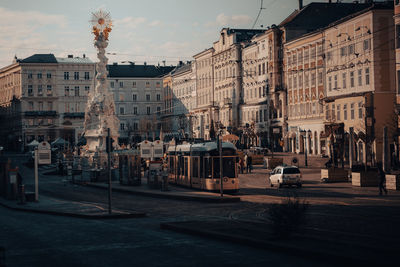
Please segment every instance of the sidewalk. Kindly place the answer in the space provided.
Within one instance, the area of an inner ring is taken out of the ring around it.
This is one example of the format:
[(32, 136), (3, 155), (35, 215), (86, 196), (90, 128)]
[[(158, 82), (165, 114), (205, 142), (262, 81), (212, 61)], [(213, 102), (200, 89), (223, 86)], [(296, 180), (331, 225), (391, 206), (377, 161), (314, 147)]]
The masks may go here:
[[(186, 189), (181, 187), (169, 185), (169, 191), (161, 191), (161, 189), (152, 189), (148, 187), (146, 183), (143, 183), (146, 179), (142, 179), (142, 185), (136, 186), (120, 185), (119, 182), (112, 182), (112, 190), (114, 191), (145, 196), (159, 198), (163, 198), (180, 200), (193, 201), (207, 202), (216, 203), (227, 203), (238, 202), (240, 201), (240, 197), (230, 195), (226, 194), (222, 197), (217, 193), (202, 191), (195, 191), (192, 189)], [(89, 183), (86, 185), (93, 187), (108, 190), (108, 184), (102, 183)]]
[(14, 210), (46, 214), (91, 219), (126, 218), (134, 218), (145, 217), (146, 213), (133, 212), (129, 212), (121, 210), (113, 209), (111, 214), (108, 213), (108, 206), (98, 203), (92, 203), (68, 201), (48, 197), (41, 195), (38, 202), (27, 202), (24, 204), (18, 204), (18, 201), (14, 200), (7, 200), (3, 198), (0, 198), (0, 206), (2, 206)]

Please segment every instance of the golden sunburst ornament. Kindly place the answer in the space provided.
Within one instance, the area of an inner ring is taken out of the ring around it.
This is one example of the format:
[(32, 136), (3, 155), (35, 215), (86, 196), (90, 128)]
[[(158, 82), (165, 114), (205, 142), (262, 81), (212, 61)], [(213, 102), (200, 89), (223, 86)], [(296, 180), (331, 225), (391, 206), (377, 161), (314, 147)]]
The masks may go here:
[(111, 17), (109, 12), (106, 12), (100, 9), (100, 10), (94, 13), (92, 13), (92, 17), (90, 21), (92, 25), (93, 26), (92, 31), (95, 36), (95, 40), (98, 40), (99, 36), (103, 35), (104, 39), (108, 41), (108, 36), (111, 31), (112, 23)]

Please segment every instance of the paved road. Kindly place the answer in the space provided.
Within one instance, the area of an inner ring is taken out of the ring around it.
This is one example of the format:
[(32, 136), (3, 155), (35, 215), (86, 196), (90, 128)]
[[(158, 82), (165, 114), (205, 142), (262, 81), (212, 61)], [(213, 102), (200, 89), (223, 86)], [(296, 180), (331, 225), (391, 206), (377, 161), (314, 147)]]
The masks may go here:
[[(204, 203), (153, 198), (113, 192), (113, 204), (116, 208), (148, 213), (148, 218), (110, 221), (89, 221), (20, 213), (0, 210), (0, 227), (6, 234), (0, 238), (0, 245), (9, 247), (7, 256), (11, 257), (12, 266), (29, 265), (29, 262), (19, 262), (19, 249), (23, 257), (33, 257), (40, 263), (38, 255), (49, 254), (49, 262), (59, 257), (63, 260), (71, 249), (71, 262), (60, 260), (61, 263), (78, 263), (82, 255), (86, 255), (88, 266), (100, 261), (104, 266), (109, 265), (110, 259), (116, 261), (116, 267), (141, 255), (140, 263), (151, 262), (152, 265), (187, 265), (189, 258), (191, 265), (213, 265), (213, 263), (223, 263), (235, 265), (254, 265), (268, 262), (273, 263), (302, 265), (305, 261), (286, 256), (277, 255), (244, 247), (166, 232), (159, 230), (159, 222), (194, 220), (216, 220), (229, 218), (233, 220), (268, 221), (268, 209), (272, 203), (281, 202), (286, 196), (295, 194), (310, 203), (306, 228), (317, 232), (359, 237), (374, 242), (383, 242), (400, 238), (400, 233), (392, 230), (400, 221), (398, 210), (400, 203), (400, 192), (389, 192), (389, 196), (377, 197), (377, 188), (353, 188), (349, 183), (323, 184), (319, 183), (319, 169), (302, 169), (304, 184), (303, 188), (270, 188), (266, 181), (267, 169), (255, 168), (253, 173), (240, 176), (241, 190), (239, 194), (243, 201), (238, 203)], [(61, 177), (49, 176), (40, 176), (40, 194), (77, 201), (107, 203), (107, 191), (84, 186), (64, 185)], [(33, 181), (32, 170), (23, 169), (25, 183), (32, 185)], [(13, 236), (27, 240), (19, 245)], [(21, 162), (21, 158), (14, 158), (16, 162)], [(159, 261), (165, 256), (167, 261)], [(148, 250), (153, 250), (155, 254), (151, 254)], [(63, 246), (62, 239), (67, 240)]]

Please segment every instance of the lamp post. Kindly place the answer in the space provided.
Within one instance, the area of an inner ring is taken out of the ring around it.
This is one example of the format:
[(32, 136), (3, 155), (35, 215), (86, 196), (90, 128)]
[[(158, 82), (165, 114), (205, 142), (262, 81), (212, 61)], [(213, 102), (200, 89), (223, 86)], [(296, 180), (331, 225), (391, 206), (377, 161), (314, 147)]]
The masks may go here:
[(307, 152), (307, 147), (306, 142), (307, 132), (309, 131), (301, 130), (300, 133), (303, 138), (304, 153), (305, 157), (305, 167), (309, 166), (308, 165)]

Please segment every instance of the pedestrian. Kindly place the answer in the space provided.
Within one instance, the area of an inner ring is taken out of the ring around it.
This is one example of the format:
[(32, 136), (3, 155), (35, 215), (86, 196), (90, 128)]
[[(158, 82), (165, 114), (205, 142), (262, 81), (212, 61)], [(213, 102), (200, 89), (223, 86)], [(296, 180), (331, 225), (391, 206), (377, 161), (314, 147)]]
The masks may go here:
[(241, 157), (239, 160), (239, 164), (240, 172), (242, 175), (244, 171), (244, 161)]
[(246, 171), (247, 174), (248, 172), (248, 158), (247, 154), (245, 154), (244, 159), (244, 167)]
[(386, 195), (387, 194), (387, 190), (385, 186), (385, 179), (386, 181), (385, 173), (383, 169), (382, 164), (383, 163), (379, 162), (377, 164), (378, 169), (379, 185), (379, 195), (382, 195), (382, 191), (384, 191)]
[(247, 164), (248, 172), (251, 173), (252, 167), (252, 159), (251, 154), (249, 157), (248, 155), (247, 162), (248, 160)]

